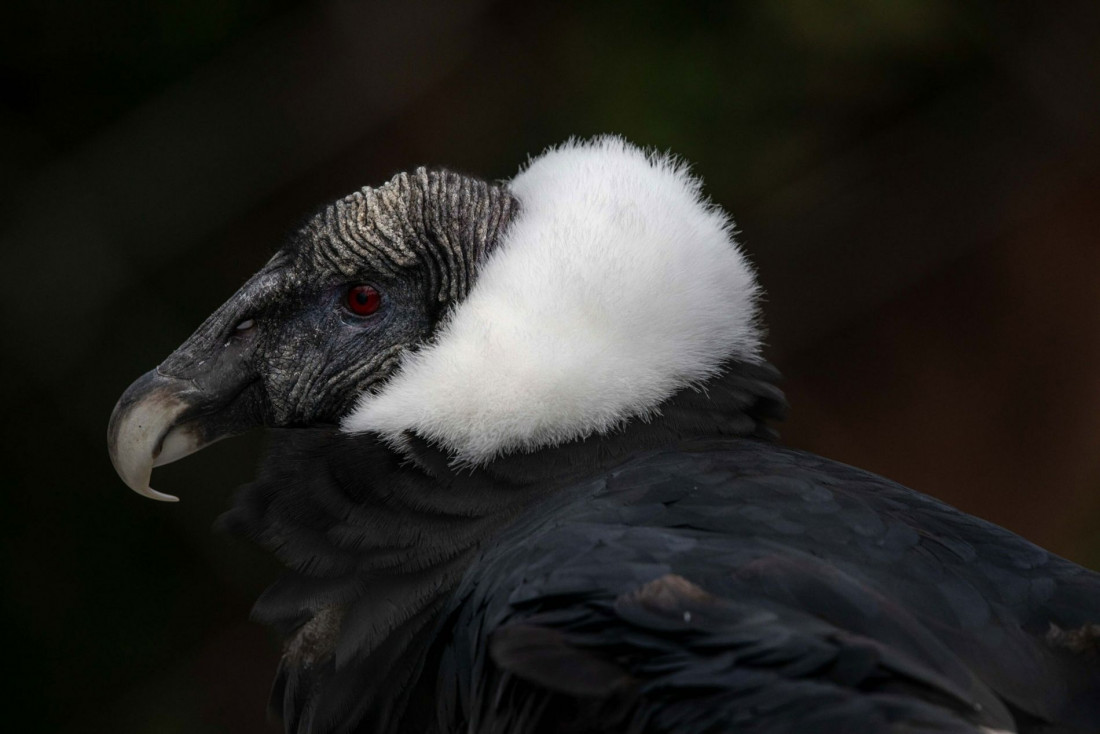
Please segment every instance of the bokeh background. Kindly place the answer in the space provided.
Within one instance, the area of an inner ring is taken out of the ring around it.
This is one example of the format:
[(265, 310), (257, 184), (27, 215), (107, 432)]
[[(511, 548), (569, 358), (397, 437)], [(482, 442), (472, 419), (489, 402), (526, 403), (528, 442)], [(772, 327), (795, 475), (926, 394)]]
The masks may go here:
[(1088, 566), (1100, 564), (1100, 3), (934, 0), (563, 3), (431, 0), (296, 3), (285, 0), (43, 0), (6, 7), (0, 30), (0, 298), (2, 302), (4, 469), (0, 514), (7, 667), (5, 727), (26, 718), (19, 731), (200, 733), (273, 731), (263, 709), (279, 649), (274, 639), (247, 619), (251, 601), (278, 571), (261, 552), (210, 529), (235, 487), (250, 478), (263, 440), (257, 435), (223, 443), (155, 474), (157, 488), (183, 496), (180, 505), (150, 503), (125, 489), (111, 470), (103, 441), (110, 408), (130, 381), (160, 361), (251, 273), (314, 206), (418, 164), (439, 164), (491, 178), (510, 177), (526, 157), (570, 136), (612, 132), (691, 159), (712, 197), (733, 213), (768, 293), (769, 356), (785, 373), (794, 411), (783, 429), (785, 442), (874, 470), (989, 518)]

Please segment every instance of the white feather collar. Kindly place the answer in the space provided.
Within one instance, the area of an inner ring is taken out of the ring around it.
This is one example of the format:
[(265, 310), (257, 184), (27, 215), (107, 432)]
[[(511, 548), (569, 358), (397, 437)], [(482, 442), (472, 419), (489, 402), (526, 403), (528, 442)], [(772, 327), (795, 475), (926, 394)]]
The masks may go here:
[(375, 431), (397, 441), (408, 429), (449, 449), (460, 463), (481, 464), (502, 453), (554, 445), (614, 428), (628, 418), (651, 415), (659, 404), (681, 388), (707, 380), (727, 358), (758, 361), (761, 336), (756, 303), (758, 288), (751, 269), (735, 243), (730, 218), (706, 198), (685, 164), (669, 156), (645, 152), (615, 136), (580, 142), (570, 141), (533, 159), (508, 185), (520, 204), (518, 215), (484, 264), (467, 298), (449, 316), (432, 342), (410, 355), (378, 392), (364, 395), (342, 424), (347, 432)]

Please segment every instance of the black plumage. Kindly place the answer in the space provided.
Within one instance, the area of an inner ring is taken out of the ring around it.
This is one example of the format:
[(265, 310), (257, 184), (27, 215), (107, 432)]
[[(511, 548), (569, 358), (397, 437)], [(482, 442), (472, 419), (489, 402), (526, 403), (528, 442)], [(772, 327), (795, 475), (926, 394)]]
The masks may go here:
[(618, 432), (498, 460), (481, 469), (455, 470), (438, 450), (414, 437), (400, 454), (372, 437), (317, 430), (279, 432), (259, 480), (244, 489), (225, 523), (276, 551), (293, 571), (259, 601), (256, 613), (290, 637), (273, 700), (289, 731), (667, 732), (975, 732), (979, 726), (1025, 732), (1091, 731), (1100, 726), (1100, 665), (1095, 646), (1067, 644), (1064, 630), (1089, 631), (1100, 608), (1100, 577), (1005, 531), (875, 475), (772, 443), (765, 421), (783, 413), (783, 401), (768, 367), (733, 362), (703, 391), (685, 389), (662, 406), (659, 420), (631, 422)]
[[(223, 524), (273, 551), (290, 570), (257, 602), (255, 613), (287, 639), (272, 702), (290, 733), (737, 732), (749, 733), (984, 732), (1062, 733), (1100, 731), (1100, 576), (1050, 554), (1017, 536), (870, 473), (776, 445), (770, 424), (787, 410), (776, 371), (762, 360), (756, 279), (733, 239), (732, 224), (679, 161), (607, 137), (568, 143), (544, 154), (508, 183), (492, 184), (447, 172), (402, 174), (377, 189), (364, 189), (323, 209), (161, 365), (135, 381), (118, 402), (107, 430), (110, 455), (125, 483), (148, 498), (171, 499), (148, 486), (152, 469), (261, 423), (274, 429), (271, 449), (256, 481), (242, 490)], [(370, 308), (349, 298), (370, 292)]]

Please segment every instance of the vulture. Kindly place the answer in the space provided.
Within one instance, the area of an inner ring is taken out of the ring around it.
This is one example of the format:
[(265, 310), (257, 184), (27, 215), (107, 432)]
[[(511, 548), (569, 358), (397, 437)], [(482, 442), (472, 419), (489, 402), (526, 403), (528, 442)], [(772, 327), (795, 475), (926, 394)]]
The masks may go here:
[(285, 639), (270, 706), (288, 732), (529, 734), (559, 732), (1056, 734), (1100, 731), (1100, 577), (1009, 532), (872, 473), (780, 445), (772, 427), (787, 411), (777, 370), (762, 357), (760, 288), (727, 214), (704, 195), (700, 182), (679, 159), (608, 136), (567, 142), (531, 159), (512, 180), (493, 183), (443, 169), (418, 168), (324, 206), (172, 355), (125, 390), (108, 423), (109, 456), (124, 483), (147, 498), (174, 500), (150, 488), (151, 469), (253, 427), (268, 426), (271, 444), (254, 481), (240, 489), (221, 524), (275, 553), (287, 570), (256, 602), (254, 615)]

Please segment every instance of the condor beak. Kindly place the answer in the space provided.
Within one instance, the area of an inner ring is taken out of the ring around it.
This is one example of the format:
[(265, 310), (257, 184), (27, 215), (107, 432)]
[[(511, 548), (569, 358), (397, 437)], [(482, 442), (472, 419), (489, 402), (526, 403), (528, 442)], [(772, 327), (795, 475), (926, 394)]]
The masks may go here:
[(194, 381), (166, 376), (154, 369), (135, 381), (124, 393), (113, 410), (108, 427), (108, 448), (112, 463), (123, 482), (137, 493), (156, 500), (175, 502), (177, 497), (150, 488), (151, 469), (181, 459), (223, 438), (238, 434), (262, 422), (258, 416), (256, 382), (246, 382), (236, 389), (212, 391), (204, 389)]
[(270, 410), (257, 367), (256, 351), (261, 343), (254, 320), (250, 316), (276, 300), (282, 291), (281, 268), (278, 255), (247, 282), (160, 365), (131, 384), (116, 403), (108, 424), (108, 449), (113, 466), (125, 484), (143, 496), (162, 501), (178, 501), (177, 497), (152, 490), (150, 483), (152, 469), (183, 458), (223, 438), (234, 436), (269, 421)]

